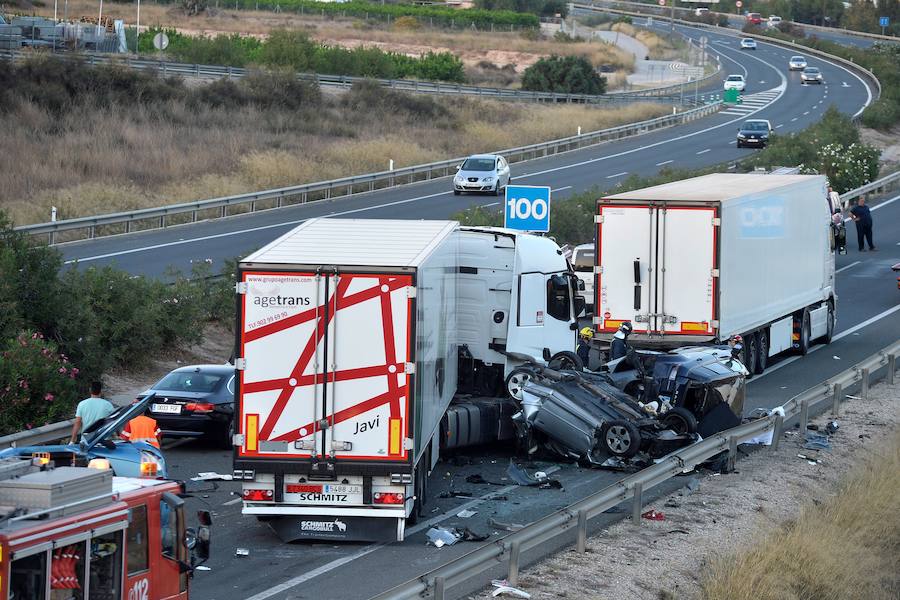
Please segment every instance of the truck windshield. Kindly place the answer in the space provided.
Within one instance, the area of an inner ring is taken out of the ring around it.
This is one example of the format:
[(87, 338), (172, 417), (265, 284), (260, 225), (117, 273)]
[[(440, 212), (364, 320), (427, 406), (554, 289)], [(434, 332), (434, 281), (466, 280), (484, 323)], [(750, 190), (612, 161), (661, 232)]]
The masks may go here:
[(570, 306), (571, 302), (570, 291), (570, 283), (567, 277), (557, 274), (549, 277), (547, 281), (547, 311), (550, 316), (561, 321), (568, 321), (570, 318)]

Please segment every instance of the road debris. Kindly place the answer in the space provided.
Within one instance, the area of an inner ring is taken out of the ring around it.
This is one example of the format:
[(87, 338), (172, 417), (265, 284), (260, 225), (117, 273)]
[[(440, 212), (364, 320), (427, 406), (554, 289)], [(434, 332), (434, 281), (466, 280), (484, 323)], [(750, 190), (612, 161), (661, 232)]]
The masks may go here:
[(469, 492), (453, 490), (448, 490), (440, 493), (438, 497), (441, 498), (458, 498), (471, 499), (475, 497)]
[(490, 584), (495, 588), (492, 593), (492, 597), (496, 597), (502, 595), (507, 595), (519, 598), (532, 598), (529, 593), (517, 588), (510, 586), (506, 580), (493, 580)]
[(832, 434), (836, 433), (839, 428), (839, 424), (836, 420), (832, 420), (827, 423), (825, 427), (827, 433)]
[(487, 480), (480, 474), (473, 474), (466, 477), (465, 481), (471, 484), (486, 485), (490, 485), (503, 486), (504, 484), (499, 482), (495, 482)]
[(221, 474), (214, 472), (199, 472), (196, 476), (191, 478), (191, 481), (232, 481), (232, 474)]
[(438, 548), (440, 548), (446, 545), (453, 545), (462, 537), (456, 533), (456, 532), (446, 528), (440, 527), (431, 527), (426, 533), (427, 542)]
[(457, 529), (455, 531), (460, 534), (462, 541), (466, 541), (477, 542), (487, 540), (490, 536), (490, 534), (482, 534), (476, 533), (466, 527), (467, 528)]
[(805, 438), (805, 442), (803, 446), (804, 449), (817, 450), (830, 450), (831, 446), (829, 438), (827, 435), (813, 432), (808, 432)]
[(524, 525), (516, 523), (507, 523), (490, 518), (488, 522), (488, 525), (497, 529), (513, 532), (518, 531), (524, 528)]
[(477, 511), (470, 510), (468, 509), (464, 509), (456, 514), (457, 517), (466, 519), (471, 517), (478, 513), (477, 512)]
[(665, 515), (663, 512), (652, 509), (641, 514), (641, 518), (654, 521), (665, 521)]
[(207, 566), (203, 565), (199, 565), (193, 568), (196, 570), (199, 571), (211, 571), (211, 568)]
[(235, 556), (249, 556), (250, 552), (251, 551), (247, 548), (238, 547), (235, 551)]

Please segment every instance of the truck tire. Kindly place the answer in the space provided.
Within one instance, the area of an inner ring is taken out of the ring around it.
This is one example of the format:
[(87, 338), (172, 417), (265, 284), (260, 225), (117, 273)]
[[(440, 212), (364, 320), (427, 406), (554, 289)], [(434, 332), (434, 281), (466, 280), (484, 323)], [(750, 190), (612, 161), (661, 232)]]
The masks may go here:
[(505, 382), (507, 395), (514, 400), (521, 401), (522, 398), (521, 393), (522, 389), (526, 384), (534, 375), (534, 371), (527, 367), (517, 367), (510, 373)]
[(674, 407), (668, 411), (663, 415), (661, 420), (664, 427), (673, 431), (678, 434), (691, 434), (696, 433), (698, 425), (697, 420), (693, 413), (684, 407)]
[(799, 340), (797, 352), (802, 356), (808, 355), (811, 345), (811, 330), (810, 315), (808, 309), (803, 309), (800, 325)]
[(758, 357), (754, 372), (757, 374), (762, 374), (767, 367), (768, 359), (768, 352), (769, 348), (768, 333), (768, 329), (763, 329), (758, 332)]
[(580, 358), (576, 353), (569, 351), (560, 351), (553, 356), (548, 363), (548, 367), (555, 370), (574, 370), (579, 371), (583, 370), (584, 366)]
[(832, 301), (828, 301), (827, 322), (826, 334), (822, 338), (823, 343), (829, 344), (833, 341), (835, 322), (835, 318), (834, 305)]
[(743, 335), (744, 341), (744, 352), (743, 361), (745, 366), (749, 372), (748, 379), (752, 377), (755, 372), (759, 354), (758, 337), (756, 333), (752, 333)]
[(600, 436), (603, 447), (611, 454), (623, 458), (630, 458), (636, 455), (640, 449), (641, 443), (640, 431), (635, 424), (629, 421), (619, 419), (605, 422), (601, 428), (600, 432)]

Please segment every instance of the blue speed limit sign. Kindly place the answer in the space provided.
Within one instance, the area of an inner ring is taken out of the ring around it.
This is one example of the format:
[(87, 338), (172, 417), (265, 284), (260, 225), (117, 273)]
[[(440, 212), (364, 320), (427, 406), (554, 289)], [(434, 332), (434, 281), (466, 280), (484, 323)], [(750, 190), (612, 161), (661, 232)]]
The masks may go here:
[(504, 216), (504, 227), (521, 231), (548, 232), (550, 223), (550, 187), (536, 186), (520, 186), (508, 185), (506, 189)]

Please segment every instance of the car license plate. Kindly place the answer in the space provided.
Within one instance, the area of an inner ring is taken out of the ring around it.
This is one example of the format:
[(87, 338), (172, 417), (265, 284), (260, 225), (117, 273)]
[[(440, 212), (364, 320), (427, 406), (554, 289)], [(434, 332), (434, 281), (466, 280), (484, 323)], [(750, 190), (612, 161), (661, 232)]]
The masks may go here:
[(181, 410), (181, 405), (175, 404), (152, 404), (152, 412), (159, 413), (176, 414), (180, 414)]
[(362, 503), (362, 485), (336, 484), (295, 484), (289, 483), (285, 485), (286, 496), (285, 501), (300, 503), (320, 503), (357, 504)]

